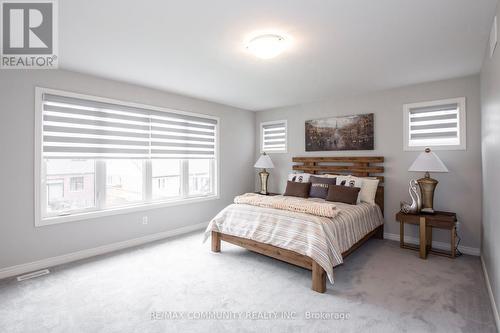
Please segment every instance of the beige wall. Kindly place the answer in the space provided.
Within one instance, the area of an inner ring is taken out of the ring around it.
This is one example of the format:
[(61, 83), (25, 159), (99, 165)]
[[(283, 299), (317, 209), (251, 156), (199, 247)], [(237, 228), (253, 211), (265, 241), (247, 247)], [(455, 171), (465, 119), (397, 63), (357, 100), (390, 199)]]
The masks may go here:
[[(417, 152), (403, 152), (403, 104), (464, 96), (467, 104), (467, 151), (436, 151), (451, 172), (445, 174), (432, 174), (440, 183), (437, 188), (435, 198), (435, 208), (457, 212), (460, 223), (461, 245), (478, 249), (480, 245), (481, 203), (480, 99), (479, 75), (456, 79), (422, 84), (373, 93), (345, 99), (332, 99), (306, 104), (258, 112), (256, 119), (257, 132), (261, 121), (288, 119), (288, 154), (270, 154), (276, 168), (270, 171), (270, 191), (284, 191), (286, 175), (292, 169), (291, 156), (381, 155), (386, 157), (385, 168), (385, 232), (399, 235), (399, 228), (393, 217), (399, 209), (400, 200), (409, 200), (408, 190), (408, 180), (423, 175), (406, 171), (418, 154)], [(363, 113), (375, 113), (375, 151), (325, 152), (306, 153), (304, 147), (304, 121), (311, 119), (340, 115), (362, 114)], [(449, 243), (449, 233), (436, 232), (435, 240)], [(407, 228), (408, 235), (417, 236), (416, 228)], [(259, 146), (259, 139), (257, 135), (255, 146)]]
[[(483, 221), (482, 244), (482, 255), (487, 271), (493, 294), (498, 306), (500, 299), (500, 244), (497, 238), (500, 236), (500, 218), (498, 206), (500, 202), (500, 90), (500, 45), (498, 45), (492, 59), (489, 55), (489, 46), (487, 50), (481, 72), (482, 131), (482, 154), (483, 176)], [(498, 8), (496, 14), (500, 20), (500, 8)]]
[[(239, 194), (253, 189), (253, 162), (255, 151), (255, 113), (223, 105), (146, 88), (62, 70), (5, 70), (0, 72), (0, 152), (1, 160), (0, 185), (0, 269), (3, 268), (153, 234), (208, 221)], [(221, 178), (220, 199), (199, 203), (105, 217), (88, 220), (34, 228), (34, 140), (35, 90), (36, 86), (63, 90), (212, 115), (220, 117), (220, 140)], [(141, 222), (144, 215), (149, 215), (149, 223), (145, 226)]]

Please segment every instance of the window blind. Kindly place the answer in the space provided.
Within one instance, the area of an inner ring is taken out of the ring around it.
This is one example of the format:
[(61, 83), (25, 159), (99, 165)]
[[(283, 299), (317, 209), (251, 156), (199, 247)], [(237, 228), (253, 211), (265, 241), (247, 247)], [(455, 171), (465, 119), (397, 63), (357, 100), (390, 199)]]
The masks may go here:
[(281, 122), (263, 123), (261, 124), (262, 128), (262, 151), (267, 152), (282, 152), (286, 151), (287, 129), (285, 121), (279, 121)]
[(167, 158), (203, 158), (210, 159), (215, 158), (216, 150), (216, 142), (217, 120), (200, 116), (171, 112), (166, 112), (97, 101), (88, 99), (69, 97), (46, 93), (42, 95), (43, 115), (43, 157), (48, 158), (84, 158), (88, 159), (135, 158), (140, 159)]
[(449, 104), (439, 105), (424, 107), (409, 108), (409, 146), (415, 146), (451, 145), (456, 145), (460, 144), (460, 140), (459, 111), (460, 107), (459, 103), (453, 103)]

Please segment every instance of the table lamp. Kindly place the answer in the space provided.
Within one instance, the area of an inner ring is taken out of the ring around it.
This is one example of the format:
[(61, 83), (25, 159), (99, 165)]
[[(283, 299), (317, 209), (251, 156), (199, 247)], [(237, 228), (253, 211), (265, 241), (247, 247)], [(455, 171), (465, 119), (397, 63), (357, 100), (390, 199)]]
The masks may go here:
[(259, 158), (253, 167), (258, 168), (262, 168), (262, 171), (259, 173), (261, 186), (259, 193), (264, 195), (268, 195), (267, 186), (269, 174), (266, 170), (267, 167), (267, 169), (274, 168), (274, 166), (270, 157), (264, 152)]
[(430, 148), (426, 148), (424, 152), (420, 153), (420, 154), (407, 171), (414, 172), (425, 172), (425, 177), (417, 180), (422, 194), (422, 208), (420, 212), (434, 214), (433, 204), (434, 192), (437, 185), (438, 181), (430, 177), (429, 172), (448, 172), (447, 168), (441, 160)]

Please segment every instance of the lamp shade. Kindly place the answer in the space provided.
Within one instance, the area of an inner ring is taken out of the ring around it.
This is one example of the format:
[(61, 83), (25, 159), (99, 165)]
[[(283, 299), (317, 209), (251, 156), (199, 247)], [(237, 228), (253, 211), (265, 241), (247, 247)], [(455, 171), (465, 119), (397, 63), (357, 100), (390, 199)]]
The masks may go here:
[(262, 154), (257, 161), (254, 166), (256, 168), (265, 168), (263, 169), (270, 168), (274, 168), (273, 162), (269, 156), (265, 154)]
[(438, 156), (428, 148), (424, 152), (420, 153), (416, 160), (413, 163), (407, 171), (414, 172), (448, 172), (447, 168)]

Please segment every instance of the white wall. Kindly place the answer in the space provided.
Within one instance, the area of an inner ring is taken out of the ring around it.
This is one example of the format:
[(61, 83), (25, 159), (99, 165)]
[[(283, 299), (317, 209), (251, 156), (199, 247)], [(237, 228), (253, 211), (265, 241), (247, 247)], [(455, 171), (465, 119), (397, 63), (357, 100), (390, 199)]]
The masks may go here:
[[(277, 168), (270, 171), (270, 191), (284, 191), (286, 175), (291, 169), (293, 156), (304, 156), (379, 155), (385, 157), (385, 232), (399, 234), (399, 227), (394, 218), (401, 200), (409, 200), (408, 190), (408, 181), (413, 178), (420, 178), (423, 174), (409, 173), (407, 169), (419, 153), (403, 151), (403, 104), (408, 103), (465, 96), (467, 105), (467, 151), (436, 151), (451, 172), (446, 174), (432, 173), (432, 177), (440, 181), (435, 194), (435, 208), (457, 212), (461, 227), (460, 234), (462, 238), (461, 245), (476, 248), (480, 247), (481, 201), (480, 109), (479, 75), (462, 78), (422, 84), (384, 91), (343, 99), (332, 99), (306, 104), (258, 112), (256, 119), (256, 130), (259, 131), (260, 122), (264, 121), (288, 119), (288, 154), (270, 154)], [(339, 115), (349, 115), (375, 112), (375, 151), (327, 152), (305, 153), (304, 124), (306, 120)], [(434, 240), (449, 242), (449, 234), (435, 230)], [(416, 228), (407, 228), (407, 235), (416, 236)], [(256, 136), (256, 147), (260, 139)]]
[[(486, 53), (481, 72), (481, 95), (482, 117), (482, 155), (483, 177), (483, 220), (482, 243), (482, 255), (487, 271), (492, 291), (497, 305), (500, 301), (500, 243), (497, 238), (500, 236), (499, 202), (500, 202), (500, 149), (500, 45), (498, 45), (493, 57), (489, 58), (489, 46)], [(495, 14), (500, 18), (500, 6)]]
[[(252, 190), (254, 173), (252, 166), (255, 154), (255, 114), (252, 112), (160, 91), (62, 70), (5, 70), (0, 72), (0, 185), (0, 269), (6, 267), (91, 248), (208, 221), (238, 194)], [(63, 90), (212, 115), (220, 117), (221, 180), (220, 199), (196, 204), (184, 205), (129, 214), (34, 228), (34, 94), (36, 86)], [(145, 215), (149, 215), (149, 225), (142, 225), (140, 218)]]

